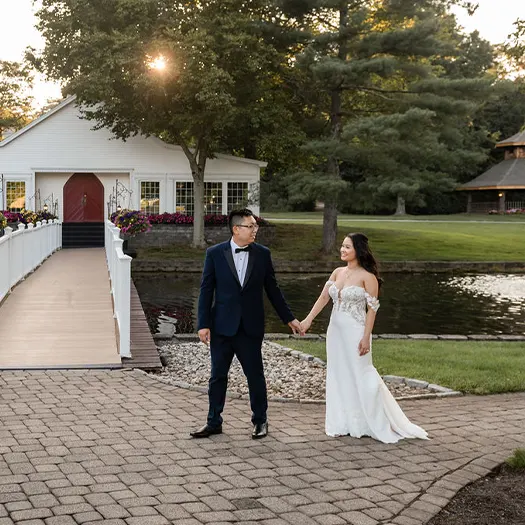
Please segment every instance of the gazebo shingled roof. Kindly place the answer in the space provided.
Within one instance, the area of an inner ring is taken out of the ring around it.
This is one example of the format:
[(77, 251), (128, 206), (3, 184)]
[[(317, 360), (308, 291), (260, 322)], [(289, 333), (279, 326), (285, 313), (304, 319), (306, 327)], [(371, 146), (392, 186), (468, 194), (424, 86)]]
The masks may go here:
[(525, 158), (519, 158), (517, 159), (508, 159), (501, 162), (474, 179), (460, 186), (457, 190), (500, 190), (525, 189)]
[[(515, 199), (525, 188), (525, 130), (495, 144), (497, 148), (504, 148), (504, 160), (472, 180), (456, 188), (456, 190), (465, 191), (467, 195), (467, 213), (478, 212), (485, 212), (495, 210), (500, 213), (504, 213), (512, 209), (525, 207), (523, 201)], [(482, 195), (483, 199), (475, 202), (473, 194)], [(492, 192), (497, 191), (497, 198)], [(487, 197), (493, 200), (488, 201)], [(517, 192), (512, 190), (522, 190)], [(486, 193), (482, 194), (484, 189)]]
[(460, 186), (456, 189), (460, 191), (465, 190), (521, 190), (525, 189), (525, 130), (517, 133), (495, 144), (497, 148), (505, 148), (505, 160), (496, 165), (472, 180)]
[(521, 131), (510, 137), (496, 143), (497, 148), (505, 147), (520, 146), (525, 146), (525, 131)]

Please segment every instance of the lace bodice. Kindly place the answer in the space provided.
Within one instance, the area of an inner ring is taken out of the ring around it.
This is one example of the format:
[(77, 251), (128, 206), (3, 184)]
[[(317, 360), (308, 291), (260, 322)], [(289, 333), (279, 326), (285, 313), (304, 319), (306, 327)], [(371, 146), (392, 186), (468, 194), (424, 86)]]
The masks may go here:
[(356, 285), (346, 286), (339, 290), (333, 281), (327, 281), (326, 286), (328, 286), (328, 292), (333, 302), (333, 309), (336, 311), (342, 311), (351, 315), (355, 320), (361, 324), (365, 324), (366, 312), (367, 306), (375, 311), (379, 310), (379, 300), (367, 293), (364, 288)]

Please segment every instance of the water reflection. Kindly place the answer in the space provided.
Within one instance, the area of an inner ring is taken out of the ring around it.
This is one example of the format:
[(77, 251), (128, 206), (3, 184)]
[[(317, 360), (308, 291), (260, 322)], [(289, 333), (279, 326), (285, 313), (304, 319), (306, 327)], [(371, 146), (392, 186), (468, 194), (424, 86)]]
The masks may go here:
[[(525, 334), (525, 275), (477, 275), (453, 276), (442, 274), (407, 274), (393, 273), (383, 275), (385, 281), (380, 299), (381, 304), (376, 323), (375, 333), (482, 334)], [(200, 274), (134, 274), (134, 279), (152, 331), (156, 332), (160, 323), (169, 322), (175, 324), (177, 334), (195, 332), (195, 318), (199, 290)], [(296, 316), (300, 319), (304, 318), (317, 298), (326, 280), (326, 275), (282, 274), (277, 277), (281, 287)], [(267, 301), (267, 314), (266, 331), (287, 333), (289, 329), (278, 318)], [(328, 305), (316, 320), (311, 330), (317, 333), (325, 333), (331, 309)]]
[(461, 290), (471, 292), (474, 294), (488, 297), (498, 302), (512, 301), (516, 303), (518, 310), (525, 302), (525, 278), (520, 275), (490, 274), (492, 275), (475, 275), (450, 278), (447, 284), (458, 287)]

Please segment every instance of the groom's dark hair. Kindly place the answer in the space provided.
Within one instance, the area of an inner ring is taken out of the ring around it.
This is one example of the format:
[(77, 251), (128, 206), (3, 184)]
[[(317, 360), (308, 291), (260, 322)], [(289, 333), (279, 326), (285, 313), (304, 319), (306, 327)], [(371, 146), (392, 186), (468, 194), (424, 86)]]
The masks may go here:
[(233, 234), (233, 226), (239, 225), (243, 223), (243, 218), (248, 217), (256, 217), (250, 209), (245, 208), (243, 209), (233, 210), (229, 213), (228, 218), (228, 224), (231, 234)]

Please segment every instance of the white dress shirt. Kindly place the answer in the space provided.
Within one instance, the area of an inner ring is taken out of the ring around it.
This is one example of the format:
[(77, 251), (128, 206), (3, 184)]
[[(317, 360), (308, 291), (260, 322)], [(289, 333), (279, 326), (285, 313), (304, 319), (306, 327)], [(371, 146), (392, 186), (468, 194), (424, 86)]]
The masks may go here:
[(234, 264), (236, 269), (238, 278), (241, 286), (243, 286), (247, 268), (249, 255), (249, 252), (245, 251), (235, 253), (235, 248), (244, 248), (239, 246), (232, 240), (230, 242), (231, 246)]

